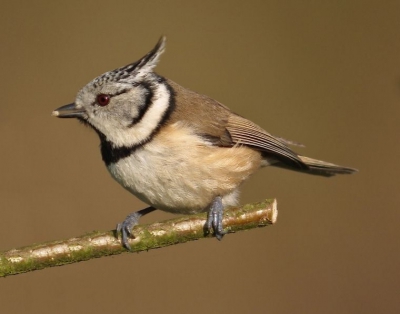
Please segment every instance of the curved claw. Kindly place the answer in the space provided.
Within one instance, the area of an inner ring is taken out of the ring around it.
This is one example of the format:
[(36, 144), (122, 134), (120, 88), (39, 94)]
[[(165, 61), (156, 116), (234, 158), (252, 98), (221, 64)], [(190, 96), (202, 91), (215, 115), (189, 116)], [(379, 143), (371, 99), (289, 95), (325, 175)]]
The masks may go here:
[(121, 232), (121, 240), (123, 247), (128, 248), (126, 249), (131, 250), (131, 248), (129, 244), (129, 238), (132, 238), (133, 236), (131, 231), (134, 226), (138, 225), (140, 217), (155, 210), (155, 208), (153, 207), (149, 207), (139, 211), (129, 214), (122, 223), (118, 223), (116, 227), (117, 235), (117, 239), (118, 237), (118, 233)]
[(211, 228), (214, 230), (214, 234), (215, 236), (218, 240), (222, 240), (223, 237), (227, 232), (223, 230), (223, 222), (222, 224), (223, 216), (223, 212), (224, 208), (222, 202), (222, 198), (218, 195), (213, 201), (210, 207), (207, 220), (205, 227), (205, 232), (208, 233), (210, 232)]
[(134, 212), (127, 216), (125, 220), (122, 223), (118, 223), (116, 228), (117, 232), (117, 236), (120, 231), (121, 233), (121, 241), (124, 247), (128, 249), (128, 250), (132, 250), (129, 244), (129, 240), (132, 236), (131, 229), (139, 223), (139, 219), (141, 216), (140, 212)]

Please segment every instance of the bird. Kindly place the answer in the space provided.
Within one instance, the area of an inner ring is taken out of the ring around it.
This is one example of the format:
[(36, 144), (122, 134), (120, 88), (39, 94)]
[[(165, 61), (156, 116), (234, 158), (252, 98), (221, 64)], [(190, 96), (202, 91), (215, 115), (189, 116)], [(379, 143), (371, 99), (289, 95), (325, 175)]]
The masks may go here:
[(95, 131), (99, 137), (101, 156), (110, 174), (120, 185), (149, 206), (128, 215), (123, 222), (117, 225), (117, 234), (121, 234), (121, 244), (130, 250), (129, 239), (133, 237), (132, 228), (139, 223), (139, 218), (157, 209), (176, 214), (193, 214), (203, 212), (209, 213), (204, 228), (205, 233), (212, 233), (219, 241), (226, 234), (222, 221), (224, 209), (238, 204), (239, 190), (243, 182), (259, 169), (268, 166), (274, 166), (314, 175), (329, 177), (338, 174), (351, 174), (358, 170), (296, 154), (290, 146), (301, 146), (300, 144), (272, 135), (253, 122), (235, 113), (218, 101), (185, 88), (153, 71), (165, 50), (166, 37), (162, 36), (153, 49), (139, 60), (96, 77), (79, 91), (74, 102), (54, 110), (51, 115), (61, 118), (75, 118)]

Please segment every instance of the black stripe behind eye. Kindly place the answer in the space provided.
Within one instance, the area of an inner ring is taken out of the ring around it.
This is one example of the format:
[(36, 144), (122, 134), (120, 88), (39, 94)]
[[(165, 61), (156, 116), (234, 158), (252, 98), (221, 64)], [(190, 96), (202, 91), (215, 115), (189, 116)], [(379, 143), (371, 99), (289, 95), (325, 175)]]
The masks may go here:
[(153, 88), (150, 84), (146, 82), (142, 82), (141, 85), (145, 88), (146, 92), (145, 101), (139, 106), (138, 111), (138, 115), (134, 118), (133, 118), (131, 122), (128, 126), (130, 128), (140, 122), (147, 111), (153, 100), (154, 94)]
[(114, 94), (110, 95), (110, 97), (118, 96), (125, 93), (129, 92), (131, 89), (124, 89)]

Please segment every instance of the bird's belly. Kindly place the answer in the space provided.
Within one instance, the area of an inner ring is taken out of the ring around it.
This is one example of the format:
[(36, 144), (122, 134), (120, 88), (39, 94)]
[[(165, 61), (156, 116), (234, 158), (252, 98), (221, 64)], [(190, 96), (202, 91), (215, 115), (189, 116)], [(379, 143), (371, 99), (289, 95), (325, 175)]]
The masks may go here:
[(157, 208), (166, 211), (176, 213), (196, 213), (205, 210), (212, 199), (211, 192), (207, 189), (201, 188), (192, 180), (190, 180), (190, 175), (185, 173), (184, 165), (180, 167), (173, 166), (168, 169), (160, 168), (153, 168), (150, 163), (141, 163), (135, 158), (129, 157), (115, 165), (109, 167), (110, 174), (126, 189), (144, 202)]
[(260, 166), (261, 158), (259, 153), (245, 147), (224, 148), (206, 145), (193, 136), (189, 139), (169, 134), (168, 139), (163, 139), (162, 134), (155, 139), (136, 151), (130, 156), (120, 160), (116, 163), (108, 166), (109, 171), (116, 181), (141, 200), (157, 208), (168, 212), (189, 214), (205, 211), (216, 196), (222, 196), (225, 205), (236, 205), (236, 192), (239, 185), (253, 172)]

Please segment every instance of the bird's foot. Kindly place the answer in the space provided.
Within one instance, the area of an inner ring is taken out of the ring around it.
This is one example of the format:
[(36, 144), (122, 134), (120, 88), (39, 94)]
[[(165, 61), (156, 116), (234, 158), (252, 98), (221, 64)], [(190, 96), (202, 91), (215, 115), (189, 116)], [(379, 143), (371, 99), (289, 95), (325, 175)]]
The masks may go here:
[(206, 234), (210, 233), (211, 227), (214, 231), (214, 236), (220, 241), (227, 232), (223, 230), (223, 223), (222, 225), (224, 206), (223, 208), (222, 199), (219, 195), (213, 201), (210, 207), (206, 224), (204, 229)]
[(134, 226), (138, 225), (140, 217), (141, 217), (146, 214), (155, 210), (155, 208), (153, 207), (149, 207), (142, 210), (129, 214), (122, 223), (118, 223), (116, 228), (117, 234), (117, 239), (118, 237), (118, 233), (121, 232), (121, 240), (123, 247), (128, 248), (126, 249), (131, 250), (131, 248), (129, 244), (129, 238), (133, 238), (132, 232), (131, 232)]

